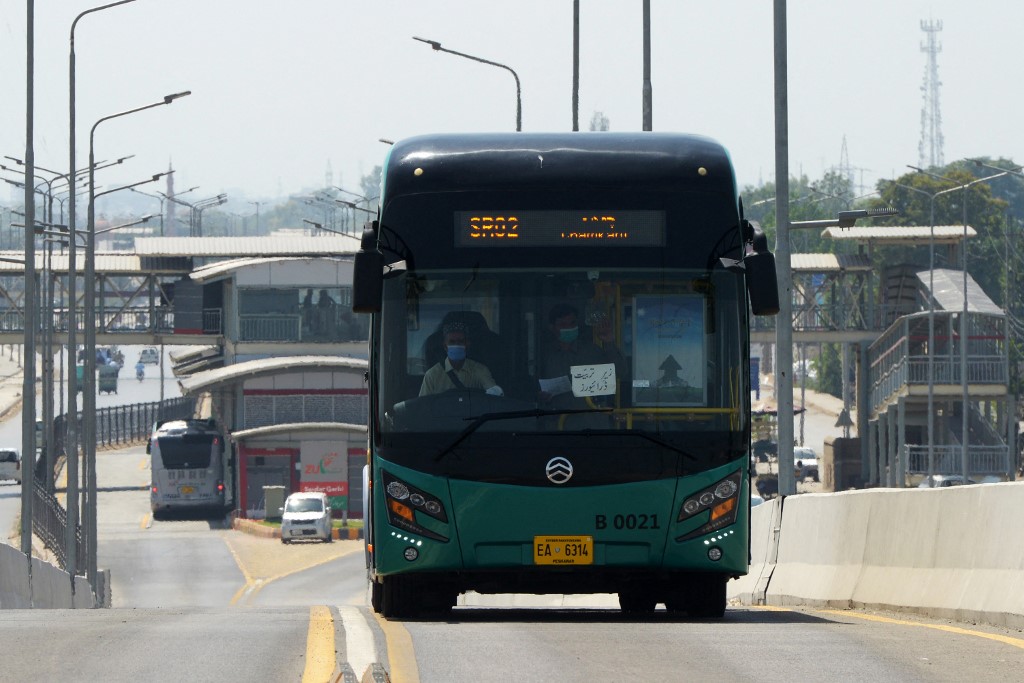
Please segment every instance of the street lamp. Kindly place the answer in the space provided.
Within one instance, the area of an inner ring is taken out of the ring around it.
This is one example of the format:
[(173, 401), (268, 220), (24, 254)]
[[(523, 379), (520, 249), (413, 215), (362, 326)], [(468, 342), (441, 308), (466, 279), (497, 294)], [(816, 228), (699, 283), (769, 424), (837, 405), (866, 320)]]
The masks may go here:
[[(164, 203), (168, 198), (168, 196), (162, 193), (152, 194), (131, 187), (132, 191), (142, 195), (157, 199), (160, 201), (160, 234), (162, 238), (164, 235)], [(187, 193), (199, 188), (196, 186), (173, 195), (176, 196)]]
[(227, 196), (224, 192), (213, 197), (197, 201), (193, 207), (193, 211), (196, 217), (196, 232), (199, 237), (203, 237), (202, 224), (202, 214), (206, 209), (223, 204), (227, 202)]
[[(967, 354), (969, 337), (968, 318), (969, 312), (967, 258), (967, 189), (973, 185), (1007, 175), (1009, 171), (1004, 170), (999, 173), (982, 178), (978, 178), (958, 186), (941, 191), (937, 195), (963, 189), (962, 203), (963, 217), (963, 239), (961, 251), (963, 278), (963, 308), (961, 314), (960, 345), (960, 378), (962, 390), (961, 401), (961, 466), (963, 482), (967, 484), (969, 473), (968, 447), (969, 443), (969, 386)], [(910, 166), (914, 170), (938, 179), (956, 182), (951, 178), (937, 175), (916, 167)], [(932, 381), (930, 376), (929, 383), (931, 389)]]
[[(67, 508), (68, 517), (65, 531), (66, 569), (72, 578), (78, 573), (77, 562), (78, 553), (76, 532), (79, 524), (79, 494), (77, 381), (76, 374), (77, 365), (76, 264), (77, 247), (73, 238), (69, 241), (68, 262), (68, 299), (70, 303), (68, 314), (68, 412), (72, 419), (66, 420), (67, 430), (65, 440), (68, 473)], [(76, 136), (76, 73), (75, 30), (79, 21), (86, 15), (135, 1), (133, 0), (116, 0), (118, 1), (88, 9), (78, 14), (72, 22), (69, 33), (69, 193), (72, 199), (69, 204), (68, 223), (72, 230), (77, 229), (75, 200)], [(90, 177), (95, 167), (90, 162)], [(95, 581), (89, 582), (95, 590)]]
[(85, 293), (85, 348), (83, 394), (84, 432), (84, 458), (87, 476), (86, 488), (88, 505), (85, 510), (85, 534), (88, 539), (87, 546), (86, 569), (90, 584), (95, 591), (97, 570), (96, 483), (95, 461), (96, 455), (96, 389), (95, 364), (96, 328), (95, 307), (95, 165), (94, 142), (96, 129), (103, 122), (156, 107), (170, 104), (177, 99), (190, 95), (190, 90), (166, 96), (160, 101), (103, 117), (96, 121), (90, 130), (89, 143), (89, 196), (84, 279)]
[(934, 193), (930, 193), (919, 188), (894, 181), (886, 181), (893, 185), (916, 193), (928, 198), (930, 206), (929, 215), (930, 234), (929, 241), (929, 320), (928, 353), (927, 357), (928, 367), (927, 422), (928, 438), (928, 486), (932, 487), (934, 483), (935, 468), (934, 451), (934, 362), (936, 353), (934, 319), (935, 310), (934, 287), (934, 239), (935, 217), (935, 202), (938, 196), (948, 193), (958, 188), (948, 188)]
[[(778, 159), (776, 215), (783, 220), (778, 227), (776, 255), (783, 254), (783, 260), (777, 264), (780, 306), (779, 321), (776, 326), (776, 395), (778, 428), (779, 494), (784, 496), (796, 493), (794, 462), (793, 391), (792, 373), (793, 363), (792, 276), (790, 246), (790, 234), (792, 229), (812, 229), (832, 227), (851, 228), (859, 219), (895, 213), (892, 209), (840, 211), (836, 219), (789, 221), (789, 206), (785, 198), (788, 191), (788, 182), (781, 179), (789, 159)], [(784, 201), (777, 201), (781, 195)]]
[(505, 69), (510, 72), (515, 80), (517, 101), (516, 122), (516, 131), (521, 133), (521, 89), (519, 77), (513, 69), (505, 65), (492, 61), (470, 55), (445, 48), (443, 48), (439, 42), (413, 36), (413, 39), (430, 45), (434, 51), (438, 51), (445, 52), (466, 58), (471, 60)]
[(255, 205), (256, 209), (256, 225), (255, 234), (260, 236), (260, 214), (259, 214), (261, 202), (257, 201), (250, 201), (249, 204)]

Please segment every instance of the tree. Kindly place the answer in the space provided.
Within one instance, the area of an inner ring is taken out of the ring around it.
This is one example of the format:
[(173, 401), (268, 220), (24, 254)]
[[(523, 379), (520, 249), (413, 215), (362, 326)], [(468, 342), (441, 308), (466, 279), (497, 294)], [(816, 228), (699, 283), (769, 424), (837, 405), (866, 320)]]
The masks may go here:
[[(967, 245), (968, 273), (997, 304), (1003, 305), (1004, 280), (1005, 218), (1009, 203), (993, 196), (992, 189), (987, 182), (980, 182), (966, 188), (936, 196), (934, 202), (934, 225), (963, 225), (964, 221), (976, 231), (978, 237), (970, 238)], [(932, 196), (941, 191), (970, 183), (977, 178), (963, 163), (937, 170), (938, 178), (919, 173), (907, 174), (892, 182), (880, 181), (878, 186), (880, 198), (874, 202), (875, 206), (892, 206), (900, 213), (880, 223), (889, 225), (932, 226)], [(880, 248), (874, 255), (875, 265), (882, 268), (899, 264), (911, 264), (926, 268), (930, 265), (927, 239), (922, 246)], [(947, 262), (945, 250), (936, 250), (936, 267), (960, 269), (960, 264)]]
[(589, 130), (592, 131), (610, 131), (610, 120), (602, 113), (604, 112), (595, 111), (591, 118)]

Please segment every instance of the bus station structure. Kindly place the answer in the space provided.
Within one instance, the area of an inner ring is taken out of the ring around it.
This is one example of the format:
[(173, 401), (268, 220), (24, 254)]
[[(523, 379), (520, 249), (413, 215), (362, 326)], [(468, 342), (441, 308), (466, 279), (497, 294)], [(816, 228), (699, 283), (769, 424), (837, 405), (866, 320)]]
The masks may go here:
[[(359, 241), (350, 235), (292, 235), (264, 237), (136, 238), (131, 251), (97, 254), (97, 344), (191, 345), (193, 350), (174, 356), (174, 370), (186, 395), (208, 394), (238, 456), (238, 507), (242, 514), (261, 515), (259, 488), (270, 481), (293, 490), (343, 482), (346, 512), (359, 510), (357, 466), (365, 460), (366, 387), (363, 381), (367, 351), (365, 317), (350, 315), (352, 258)], [(840, 253), (793, 253), (793, 343), (808, 350), (824, 342), (842, 345), (844, 409), (854, 417), (861, 476), (841, 486), (910, 486), (929, 472), (939, 475), (959, 475), (963, 469), (960, 333), (964, 300), (963, 271), (905, 266), (878, 267), (874, 260), (878, 247), (933, 244), (943, 263), (956, 263), (965, 236), (974, 237), (973, 227), (947, 226), (829, 228), (822, 234), (838, 242)], [(1013, 478), (1017, 465), (1016, 407), (1010, 391), (1005, 315), (968, 276), (967, 457), (971, 477)], [(23, 339), (23, 267), (0, 260), (0, 344), (19, 344)], [(37, 273), (53, 284), (53, 344), (67, 341), (67, 256), (37, 253)], [(754, 317), (750, 339), (770, 351), (775, 341), (775, 317)], [(933, 447), (928, 449), (927, 396), (932, 393)], [(927, 348), (929, 319), (934, 322), (934, 349)], [(770, 352), (761, 361), (763, 371), (770, 367)], [(2, 252), (14, 262), (22, 252)], [(79, 331), (85, 326), (78, 301)], [(929, 353), (934, 378), (928, 382)]]

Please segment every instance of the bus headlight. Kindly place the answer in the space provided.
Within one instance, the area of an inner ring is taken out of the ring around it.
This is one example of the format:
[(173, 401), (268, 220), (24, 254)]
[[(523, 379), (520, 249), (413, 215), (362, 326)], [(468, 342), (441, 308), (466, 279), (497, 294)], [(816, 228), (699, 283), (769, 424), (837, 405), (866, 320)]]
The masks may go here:
[(382, 469), (381, 473), (385, 494), (385, 505), (389, 523), (393, 526), (430, 539), (446, 542), (450, 539), (420, 525), (416, 520), (416, 513), (419, 512), (444, 523), (448, 522), (447, 515), (443, 504), (438, 498), (399, 479)]
[(676, 522), (682, 522), (706, 511), (710, 511), (708, 522), (697, 529), (683, 536), (677, 537), (675, 541), (685, 541), (718, 530), (735, 522), (739, 508), (739, 495), (742, 479), (742, 471), (737, 471), (708, 487), (687, 497), (680, 508)]

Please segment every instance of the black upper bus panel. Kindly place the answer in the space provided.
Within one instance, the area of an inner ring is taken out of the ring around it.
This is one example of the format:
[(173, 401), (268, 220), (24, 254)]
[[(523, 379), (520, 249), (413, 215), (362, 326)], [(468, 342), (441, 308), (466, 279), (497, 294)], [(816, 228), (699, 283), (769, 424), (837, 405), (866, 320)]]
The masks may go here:
[(578, 132), (574, 133), (513, 133), (443, 134), (412, 137), (396, 143), (392, 148), (384, 182), (385, 198), (424, 192), (438, 192), (488, 190), (500, 187), (505, 190), (584, 187), (592, 190), (603, 186), (624, 190), (623, 179), (627, 177), (634, 188), (655, 191), (714, 191), (736, 195), (735, 182), (728, 153), (720, 144), (710, 138), (688, 134), (645, 132), (618, 133), (606, 132)]

